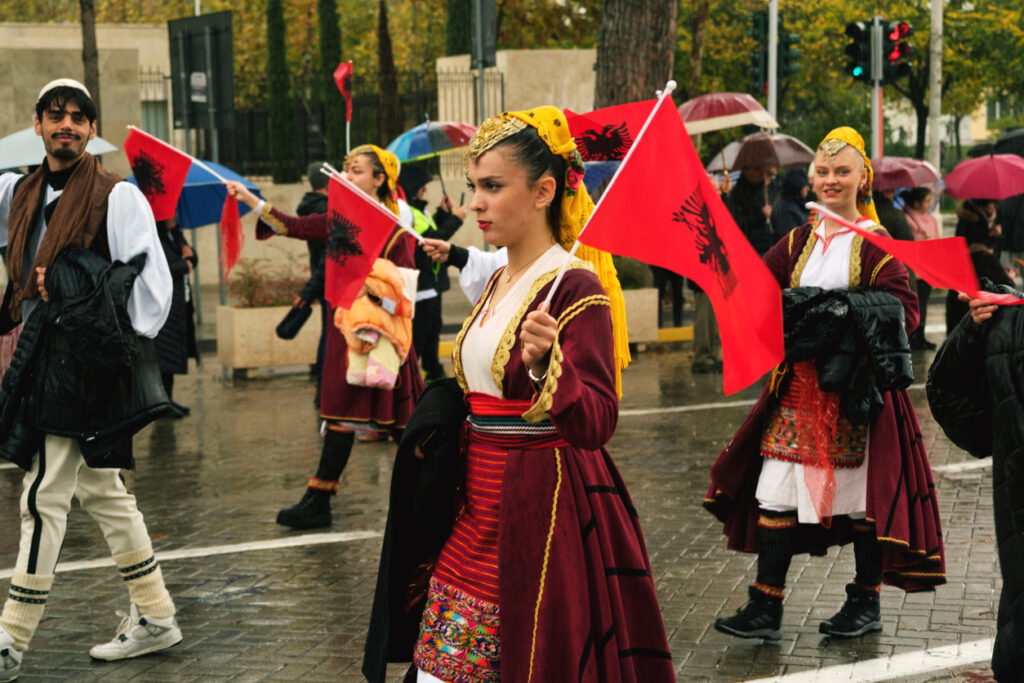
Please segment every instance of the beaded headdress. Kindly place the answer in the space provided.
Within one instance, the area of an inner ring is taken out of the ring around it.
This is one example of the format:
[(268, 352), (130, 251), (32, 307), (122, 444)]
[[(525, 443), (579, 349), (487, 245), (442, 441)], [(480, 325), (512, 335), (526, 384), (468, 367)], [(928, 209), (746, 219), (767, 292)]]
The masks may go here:
[(860, 213), (880, 225), (879, 219), (872, 198), (871, 187), (873, 179), (873, 169), (869, 158), (866, 153), (863, 138), (857, 131), (850, 127), (845, 126), (833, 129), (818, 146), (818, 150), (824, 153), (830, 163), (834, 163), (835, 156), (844, 148), (848, 146), (856, 150), (862, 157), (867, 173), (867, 178), (864, 188), (857, 193), (857, 208)]
[(396, 155), (373, 144), (365, 144), (356, 147), (349, 152), (345, 159), (346, 166), (355, 157), (361, 155), (370, 155), (376, 157), (385, 171), (386, 181), (388, 189), (388, 195), (384, 200), (385, 206), (395, 214), (400, 214), (396, 198), (396, 188), (400, 167), (400, 163)]
[[(542, 106), (526, 111), (506, 112), (485, 121), (469, 143), (468, 159), (475, 162), (485, 152), (504, 140), (529, 126), (533, 127), (552, 153), (563, 158), (567, 162), (559, 225), (559, 243), (567, 250), (571, 249), (595, 206), (583, 182), (584, 166), (563, 112), (552, 106)], [(580, 244), (576, 256), (593, 264), (603, 288), (609, 297), (614, 339), (614, 352), (616, 364), (616, 387), (621, 396), (621, 370), (626, 368), (630, 361), (624, 299), (610, 253)]]

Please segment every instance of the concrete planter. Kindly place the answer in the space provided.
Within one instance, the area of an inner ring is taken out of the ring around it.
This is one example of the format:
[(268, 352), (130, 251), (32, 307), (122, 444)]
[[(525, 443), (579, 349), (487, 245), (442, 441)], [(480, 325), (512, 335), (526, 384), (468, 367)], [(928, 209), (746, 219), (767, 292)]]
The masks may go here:
[(297, 336), (291, 340), (283, 340), (277, 337), (274, 330), (289, 310), (289, 306), (280, 306), (256, 308), (239, 308), (228, 306), (217, 306), (217, 350), (219, 363), (225, 368), (242, 369), (314, 364), (321, 327), (319, 307), (314, 304), (314, 309)]
[(649, 343), (658, 341), (658, 293), (654, 287), (637, 289), (623, 290), (626, 311), (628, 331), (628, 340), (632, 343)]

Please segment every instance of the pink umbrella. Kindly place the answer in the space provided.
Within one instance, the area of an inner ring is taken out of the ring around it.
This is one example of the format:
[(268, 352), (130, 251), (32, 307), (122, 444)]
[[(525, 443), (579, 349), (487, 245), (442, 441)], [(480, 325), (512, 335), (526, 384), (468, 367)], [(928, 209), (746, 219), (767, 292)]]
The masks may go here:
[(907, 157), (882, 157), (871, 160), (874, 174), (872, 185), (872, 189), (876, 191), (882, 191), (908, 187), (915, 187), (936, 182), (940, 179), (940, 175), (933, 165), (926, 161)]
[(946, 192), (954, 198), (981, 198), (999, 200), (1018, 195), (1024, 194), (1024, 158), (1013, 154), (992, 154), (978, 158), (966, 160), (957, 165), (945, 178)]
[(678, 110), (690, 135), (744, 125), (754, 125), (764, 128), (776, 129), (780, 125), (751, 95), (744, 93), (721, 92), (702, 95), (691, 99), (679, 106)]

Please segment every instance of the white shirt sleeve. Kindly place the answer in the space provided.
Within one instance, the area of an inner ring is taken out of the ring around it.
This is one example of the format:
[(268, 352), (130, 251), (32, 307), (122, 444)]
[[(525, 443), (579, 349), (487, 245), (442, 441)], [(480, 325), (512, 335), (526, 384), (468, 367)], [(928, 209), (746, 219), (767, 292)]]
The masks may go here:
[(0, 247), (5, 247), (8, 243), (8, 220), (13, 198), (14, 187), (17, 182), (22, 176), (16, 173), (5, 173), (0, 176)]
[(127, 182), (120, 182), (115, 185), (108, 198), (107, 231), (111, 259), (126, 262), (142, 252), (146, 255), (145, 265), (135, 281), (128, 302), (128, 311), (135, 331), (140, 335), (151, 338), (155, 337), (166, 321), (170, 310), (173, 284), (167, 261), (160, 243), (151, 208), (145, 197), (137, 187)]
[(474, 304), (478, 301), (491, 277), (495, 271), (507, 264), (507, 249), (503, 247), (494, 252), (484, 252), (471, 245), (468, 249), (468, 257), (466, 265), (459, 273), (459, 283), (465, 295)]

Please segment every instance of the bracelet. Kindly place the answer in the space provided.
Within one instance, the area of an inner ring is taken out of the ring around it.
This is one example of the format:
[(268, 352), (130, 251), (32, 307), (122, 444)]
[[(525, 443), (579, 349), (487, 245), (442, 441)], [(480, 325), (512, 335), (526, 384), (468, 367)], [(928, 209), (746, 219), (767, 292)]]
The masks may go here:
[(546, 369), (543, 374), (538, 377), (533, 372), (531, 368), (528, 365), (526, 369), (529, 379), (535, 383), (540, 384), (546, 379), (547, 373)]

